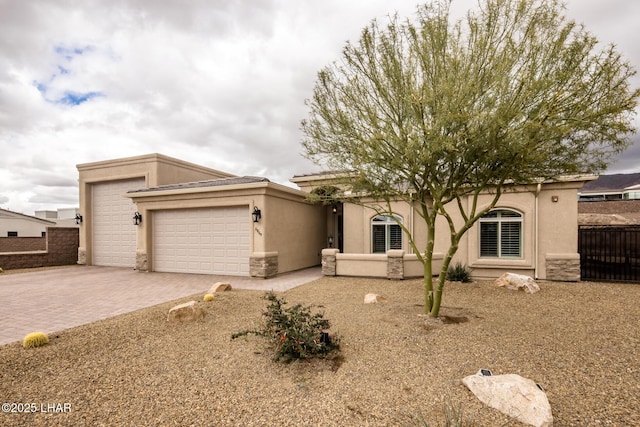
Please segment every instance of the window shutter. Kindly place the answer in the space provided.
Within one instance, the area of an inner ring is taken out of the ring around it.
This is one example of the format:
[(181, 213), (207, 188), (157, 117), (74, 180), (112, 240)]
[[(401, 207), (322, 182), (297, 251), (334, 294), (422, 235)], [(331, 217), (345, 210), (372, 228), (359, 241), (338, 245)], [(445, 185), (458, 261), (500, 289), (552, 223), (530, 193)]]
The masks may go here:
[(485, 223), (480, 223), (480, 257), (498, 257), (498, 223), (494, 222), (489, 222)]
[(373, 245), (372, 252), (375, 253), (386, 253), (385, 225), (373, 225), (372, 228)]
[(521, 222), (501, 222), (501, 231), (500, 235), (501, 241), (501, 256), (508, 257), (521, 257)]
[(402, 249), (402, 230), (400, 226), (396, 224), (394, 226), (393, 224), (389, 226), (390, 236), (390, 249)]

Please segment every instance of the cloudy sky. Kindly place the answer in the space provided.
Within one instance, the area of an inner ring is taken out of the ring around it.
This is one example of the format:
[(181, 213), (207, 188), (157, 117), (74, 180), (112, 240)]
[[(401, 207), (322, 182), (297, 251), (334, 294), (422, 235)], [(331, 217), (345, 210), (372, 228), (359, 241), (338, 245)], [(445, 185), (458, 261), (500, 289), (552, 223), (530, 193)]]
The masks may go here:
[[(312, 172), (318, 168), (302, 157), (300, 122), (308, 113), (303, 101), (310, 97), (318, 70), (338, 58), (346, 40), (357, 41), (360, 30), (374, 18), (384, 21), (390, 12), (409, 18), (414, 12), (418, 0), (183, 0), (0, 0), (0, 207), (32, 215), (37, 210), (78, 206), (78, 197), (76, 164), (157, 152), (239, 175), (259, 175), (284, 184), (295, 174)], [(640, 46), (637, 42), (637, 20), (640, 15), (640, 2), (635, 0), (567, 0), (567, 15), (582, 23), (604, 43), (615, 43), (636, 69), (640, 69)], [(634, 137), (635, 144), (607, 172), (640, 172), (640, 138)], [(475, 0), (453, 0), (453, 10), (461, 11), (478, 4)]]

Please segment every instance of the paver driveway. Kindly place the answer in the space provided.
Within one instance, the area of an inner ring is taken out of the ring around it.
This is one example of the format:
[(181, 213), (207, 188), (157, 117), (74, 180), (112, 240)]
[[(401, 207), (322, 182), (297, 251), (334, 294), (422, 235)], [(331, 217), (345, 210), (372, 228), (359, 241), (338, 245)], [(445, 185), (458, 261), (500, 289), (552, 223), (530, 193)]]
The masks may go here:
[(22, 340), (26, 334), (36, 331), (52, 333), (120, 314), (151, 306), (198, 293), (204, 293), (217, 281), (228, 281), (235, 289), (247, 289), (283, 291), (314, 280), (321, 277), (321, 271), (319, 267), (281, 275), (271, 279), (258, 279), (243, 277), (164, 273), (142, 273), (126, 268), (86, 266), (72, 266), (65, 268), (0, 275), (0, 345)]

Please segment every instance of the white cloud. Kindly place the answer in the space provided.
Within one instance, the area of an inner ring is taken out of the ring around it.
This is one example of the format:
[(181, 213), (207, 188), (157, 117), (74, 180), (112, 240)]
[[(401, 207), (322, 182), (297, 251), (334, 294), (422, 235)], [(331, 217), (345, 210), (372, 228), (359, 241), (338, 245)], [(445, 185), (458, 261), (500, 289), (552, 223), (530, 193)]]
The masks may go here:
[[(319, 69), (338, 58), (346, 40), (357, 40), (360, 30), (374, 18), (383, 20), (396, 10), (402, 16), (412, 16), (416, 1), (348, 1), (328, 0), (323, 2), (272, 0), (195, 0), (187, 2), (168, 0), (68, 0), (61, 2), (0, 0), (0, 150), (1, 205), (27, 213), (77, 204), (77, 163), (157, 152), (240, 175), (262, 175), (282, 184), (295, 174), (317, 169), (301, 156), (299, 122), (308, 113), (303, 101), (310, 96)], [(640, 64), (640, 49), (635, 42), (634, 18), (640, 15), (640, 3), (626, 1), (570, 0), (567, 13), (581, 21), (605, 42), (615, 42), (637, 68)], [(626, 169), (640, 158), (638, 141), (619, 164)], [(454, 0), (453, 6), (458, 14), (467, 7), (467, 0)]]

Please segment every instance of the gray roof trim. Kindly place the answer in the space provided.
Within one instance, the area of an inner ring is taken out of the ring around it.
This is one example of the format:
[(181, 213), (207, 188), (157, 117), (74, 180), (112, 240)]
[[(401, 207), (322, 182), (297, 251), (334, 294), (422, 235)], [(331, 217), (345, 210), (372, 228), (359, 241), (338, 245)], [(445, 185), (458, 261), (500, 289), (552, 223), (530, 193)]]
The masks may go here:
[(41, 218), (21, 213), (5, 209), (0, 208), (0, 214), (2, 212), (4, 217), (23, 219), (34, 221), (46, 224), (56, 225), (56, 222)]
[(151, 192), (177, 190), (201, 188), (226, 186), (248, 184), (264, 182), (270, 182), (269, 179), (263, 177), (245, 176), (235, 177), (200, 181), (175, 184), (162, 185), (160, 186), (127, 191), (127, 194), (131, 194)]

